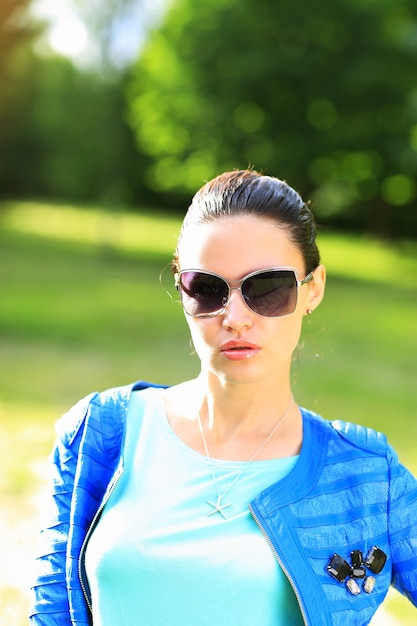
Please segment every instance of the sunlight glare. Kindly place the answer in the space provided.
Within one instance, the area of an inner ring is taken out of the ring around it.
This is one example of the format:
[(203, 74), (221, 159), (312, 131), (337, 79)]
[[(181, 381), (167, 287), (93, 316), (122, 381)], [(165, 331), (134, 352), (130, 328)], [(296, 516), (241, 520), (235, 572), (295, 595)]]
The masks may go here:
[(88, 36), (87, 29), (81, 21), (75, 17), (67, 17), (56, 22), (51, 29), (48, 38), (50, 46), (57, 52), (63, 55), (73, 57), (81, 54), (86, 47), (88, 40)]

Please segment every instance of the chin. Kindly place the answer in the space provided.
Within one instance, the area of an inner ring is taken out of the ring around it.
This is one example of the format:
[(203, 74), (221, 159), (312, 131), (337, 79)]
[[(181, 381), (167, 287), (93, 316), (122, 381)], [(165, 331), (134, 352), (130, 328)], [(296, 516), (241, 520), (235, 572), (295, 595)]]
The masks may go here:
[(232, 366), (234, 367), (222, 368), (214, 368), (210, 369), (211, 375), (215, 377), (224, 384), (235, 385), (254, 384), (265, 380), (266, 372), (261, 372), (259, 368), (251, 367), (244, 367)]

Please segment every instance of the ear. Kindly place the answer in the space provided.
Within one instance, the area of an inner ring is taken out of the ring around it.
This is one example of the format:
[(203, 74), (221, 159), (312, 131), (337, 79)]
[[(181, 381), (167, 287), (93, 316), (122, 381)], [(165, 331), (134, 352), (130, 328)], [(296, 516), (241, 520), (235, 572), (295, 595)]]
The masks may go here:
[(313, 279), (308, 284), (309, 289), (306, 301), (306, 314), (310, 314), (318, 307), (322, 300), (324, 296), (325, 287), (326, 279), (326, 271), (324, 265), (320, 265), (313, 271)]

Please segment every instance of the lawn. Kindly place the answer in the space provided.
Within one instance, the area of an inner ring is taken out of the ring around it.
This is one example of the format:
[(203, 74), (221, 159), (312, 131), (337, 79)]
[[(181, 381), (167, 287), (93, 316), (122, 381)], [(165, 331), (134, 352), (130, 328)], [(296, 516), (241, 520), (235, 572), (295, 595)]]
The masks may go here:
[[(58, 416), (82, 396), (92, 391), (142, 378), (172, 384), (196, 374), (199, 366), (190, 349), (188, 334), (180, 306), (169, 298), (158, 281), (161, 269), (169, 262), (179, 228), (179, 220), (163, 213), (129, 214), (121, 211), (114, 215), (97, 209), (27, 203), (11, 203), (0, 207), (0, 267), (1, 295), (0, 318), (0, 442), (3, 471), (0, 477), (1, 518), (0, 523), (3, 564), (0, 573), (0, 626), (22, 626), (26, 623), (27, 595), (31, 558), (42, 508), (38, 503), (45, 483), (46, 459), (54, 438), (53, 425)], [(389, 246), (378, 241), (322, 231), (320, 239), (323, 261), (328, 268), (328, 286), (325, 302), (306, 322), (293, 370), (296, 400), (330, 418), (339, 418), (366, 424), (385, 432), (406, 464), (417, 473), (415, 446), (417, 431), (417, 245), (408, 241)], [(395, 593), (374, 624), (415, 624), (415, 612)], [(170, 284), (169, 272), (164, 273), (163, 284)]]

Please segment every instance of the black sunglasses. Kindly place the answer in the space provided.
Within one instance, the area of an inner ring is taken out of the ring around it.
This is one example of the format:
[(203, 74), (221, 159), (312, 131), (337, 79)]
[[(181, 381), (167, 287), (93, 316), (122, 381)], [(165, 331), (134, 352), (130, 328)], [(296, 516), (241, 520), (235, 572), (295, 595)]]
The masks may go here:
[(297, 270), (293, 268), (281, 267), (260, 270), (249, 274), (231, 286), (227, 280), (219, 275), (202, 270), (183, 270), (175, 274), (175, 284), (181, 295), (182, 304), (186, 313), (193, 317), (213, 317), (224, 312), (228, 304), (232, 290), (236, 289), (240, 291), (244, 301), (251, 310), (260, 315), (268, 317), (275, 317), (288, 315), (294, 312), (297, 304), (298, 288), (311, 280), (314, 272), (310, 272), (301, 282), (297, 277)]

